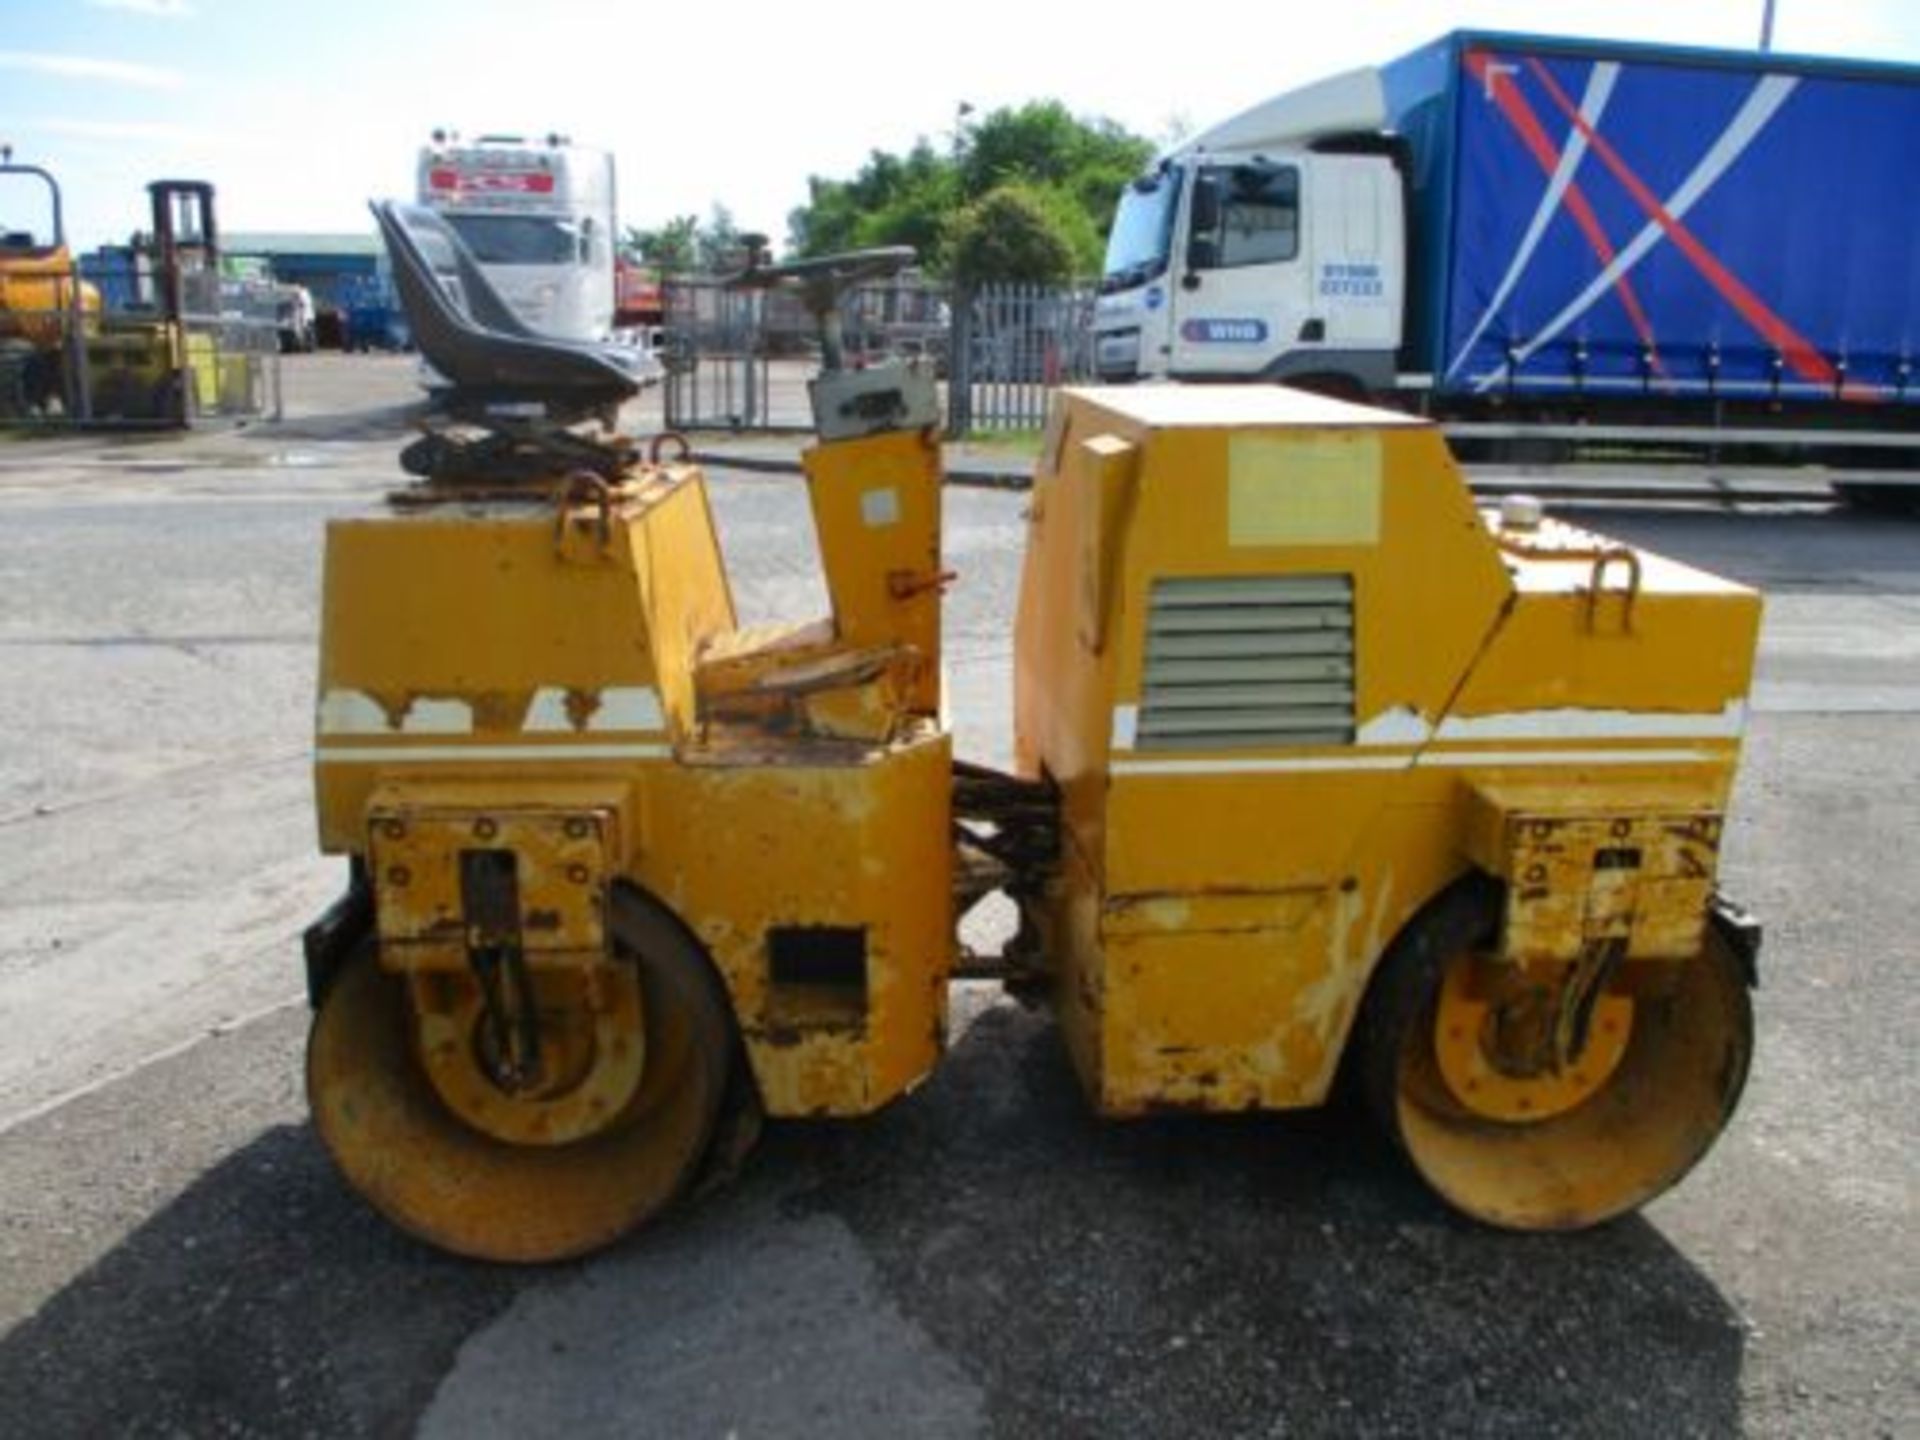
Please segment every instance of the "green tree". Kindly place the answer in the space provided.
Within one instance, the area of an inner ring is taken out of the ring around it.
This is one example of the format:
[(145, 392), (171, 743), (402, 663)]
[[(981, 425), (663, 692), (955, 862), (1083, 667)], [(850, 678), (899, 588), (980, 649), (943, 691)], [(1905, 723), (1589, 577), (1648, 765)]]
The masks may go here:
[(631, 257), (665, 271), (688, 271), (696, 267), (699, 221), (694, 215), (675, 217), (657, 228), (626, 227), (622, 245)]
[(627, 227), (621, 244), (630, 256), (668, 272), (706, 271), (710, 273), (733, 269), (744, 263), (744, 238), (727, 206), (715, 203), (705, 223), (690, 214), (676, 217), (655, 228)]
[(923, 137), (904, 156), (876, 150), (851, 179), (809, 178), (807, 202), (789, 215), (789, 249), (798, 256), (877, 245), (913, 245), (925, 266), (939, 273), (950, 269), (962, 212), (1010, 184), (1049, 221), (1046, 227), (1067, 243), (1073, 258), (1068, 273), (1096, 270), (1121, 188), (1151, 159), (1152, 145), (1109, 121), (1077, 118), (1057, 101), (1036, 101), (1020, 107), (998, 109), (955, 133), (951, 147), (937, 148)]
[(925, 262), (934, 259), (945, 222), (961, 201), (956, 170), (950, 158), (937, 153), (923, 138), (904, 157), (875, 150), (852, 180), (835, 180), (817, 176), (809, 177), (809, 201), (789, 215), (789, 249), (802, 256), (881, 245), (904, 244), (915, 246)]
[(1057, 101), (1034, 101), (1016, 109), (997, 109), (971, 129), (961, 160), (964, 193), (975, 198), (1008, 181), (1019, 180), (1053, 187), (1072, 197), (1083, 209), (1092, 228), (1104, 237), (1123, 187), (1144, 169), (1154, 152), (1151, 143), (1104, 119), (1079, 120)]
[(994, 282), (1059, 283), (1072, 279), (1078, 264), (1075, 245), (1066, 232), (1060, 201), (1040, 188), (1012, 181), (1001, 185), (956, 213), (948, 230), (950, 273), (966, 285)]

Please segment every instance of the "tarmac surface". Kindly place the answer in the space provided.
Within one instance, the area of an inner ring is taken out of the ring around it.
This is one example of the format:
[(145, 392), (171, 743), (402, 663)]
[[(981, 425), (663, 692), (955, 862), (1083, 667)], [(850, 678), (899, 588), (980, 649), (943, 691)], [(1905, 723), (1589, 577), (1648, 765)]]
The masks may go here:
[[(1920, 1000), (1913, 906), (1920, 861), (1920, 521), (1863, 518), (1826, 507), (1583, 506), (1582, 522), (1764, 587), (1770, 597), (1753, 722), (1725, 859), (1726, 886), (1767, 923), (1755, 1069), (1740, 1115), (1699, 1171), (1643, 1214), (1579, 1236), (1514, 1238), (1451, 1217), (1344, 1108), (1299, 1117), (1102, 1124), (1083, 1105), (1050, 1021), (979, 983), (957, 987), (953, 1054), (920, 1092), (862, 1123), (774, 1125), (734, 1183), (593, 1261), (526, 1272), (455, 1261), (399, 1236), (345, 1189), (309, 1129), (299, 1079), (305, 1020), (297, 932), (343, 883), (340, 864), (314, 856), (308, 768), (321, 525), (389, 489), (407, 394), (406, 362), (318, 356), (288, 363), (289, 420), (235, 435), (0, 442), (0, 1435), (889, 1435), (1908, 1435), (1920, 1433)], [(1022, 496), (956, 486), (947, 496), (955, 721), (966, 754), (1002, 759)], [(714, 467), (714, 508), (747, 619), (823, 609), (799, 488), (789, 477)]]

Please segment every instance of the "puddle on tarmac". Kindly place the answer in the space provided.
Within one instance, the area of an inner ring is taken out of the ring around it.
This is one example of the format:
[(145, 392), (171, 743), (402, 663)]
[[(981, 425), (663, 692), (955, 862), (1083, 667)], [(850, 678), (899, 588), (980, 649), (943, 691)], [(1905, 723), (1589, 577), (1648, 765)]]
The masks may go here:
[(261, 453), (233, 453), (201, 454), (164, 458), (106, 459), (102, 463), (117, 469), (146, 474), (171, 474), (202, 470), (237, 469), (270, 469), (313, 470), (331, 468), (338, 463), (333, 459), (312, 450), (278, 450)]

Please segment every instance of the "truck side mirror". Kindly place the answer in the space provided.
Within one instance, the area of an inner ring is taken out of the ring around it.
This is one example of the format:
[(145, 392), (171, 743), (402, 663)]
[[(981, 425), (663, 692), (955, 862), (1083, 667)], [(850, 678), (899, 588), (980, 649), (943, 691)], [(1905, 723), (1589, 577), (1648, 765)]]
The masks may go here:
[(1220, 181), (1211, 174), (1202, 173), (1195, 178), (1190, 199), (1186, 264), (1187, 274), (1182, 282), (1186, 288), (1194, 288), (1198, 283), (1197, 271), (1215, 268), (1218, 262), (1218, 243), (1216, 236), (1221, 217)]
[(1194, 179), (1190, 206), (1189, 235), (1209, 234), (1219, 226), (1221, 215), (1220, 183), (1216, 176), (1203, 173)]

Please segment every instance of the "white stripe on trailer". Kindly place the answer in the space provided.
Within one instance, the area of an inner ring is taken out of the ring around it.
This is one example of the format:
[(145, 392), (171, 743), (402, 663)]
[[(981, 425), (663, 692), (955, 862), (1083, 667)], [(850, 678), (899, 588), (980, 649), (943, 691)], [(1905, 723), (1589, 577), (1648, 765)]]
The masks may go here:
[[(1513, 353), (1516, 361), (1522, 365), (1588, 311), (1666, 237), (1665, 223), (1678, 223), (1711, 188), (1757, 136), (1799, 83), (1795, 76), (1770, 74), (1761, 76), (1738, 112), (1682, 183), (1661, 202), (1663, 218), (1650, 218), (1640, 232), (1604, 267), (1587, 288)], [(1509, 367), (1504, 363), (1479, 381), (1477, 389), (1485, 393), (1503, 380)]]

